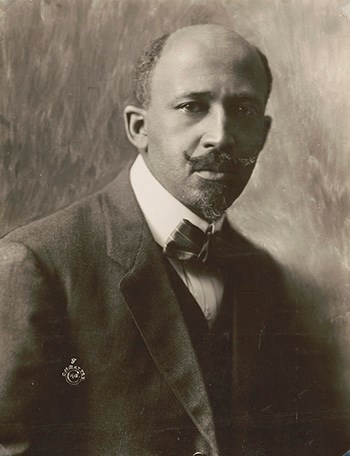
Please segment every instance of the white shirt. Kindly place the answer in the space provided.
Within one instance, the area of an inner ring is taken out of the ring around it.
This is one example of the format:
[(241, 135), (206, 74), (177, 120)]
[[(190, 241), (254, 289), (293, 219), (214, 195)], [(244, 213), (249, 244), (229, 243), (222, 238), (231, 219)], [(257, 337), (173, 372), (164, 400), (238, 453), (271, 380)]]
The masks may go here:
[[(156, 242), (163, 248), (170, 235), (181, 221), (182, 219), (186, 219), (205, 232), (209, 224), (191, 211), (167, 191), (152, 174), (145, 163), (143, 157), (139, 154), (132, 166), (130, 172), (130, 181), (137, 200), (152, 234)], [(174, 259), (168, 259), (177, 272), (201, 308), (210, 327), (212, 325), (218, 313), (223, 295), (224, 287), (222, 275), (218, 272), (208, 272), (198, 264), (194, 265)], [(215, 223), (215, 231), (221, 229), (223, 218)]]

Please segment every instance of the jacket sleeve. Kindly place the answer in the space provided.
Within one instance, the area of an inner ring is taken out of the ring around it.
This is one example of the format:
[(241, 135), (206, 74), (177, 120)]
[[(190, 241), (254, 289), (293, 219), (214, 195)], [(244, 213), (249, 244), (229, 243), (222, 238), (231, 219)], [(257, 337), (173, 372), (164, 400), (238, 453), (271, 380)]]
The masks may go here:
[[(32, 251), (21, 243), (3, 241), (0, 244), (0, 456), (30, 455), (37, 454), (33, 450), (42, 422), (51, 420), (47, 415), (44, 419), (43, 412), (55, 415), (55, 400), (48, 399), (54, 380), (60, 374), (55, 366), (55, 355), (47, 349), (61, 332), (58, 326), (59, 319), (55, 309), (55, 292), (44, 273), (44, 269)], [(41, 407), (45, 402), (51, 406)]]

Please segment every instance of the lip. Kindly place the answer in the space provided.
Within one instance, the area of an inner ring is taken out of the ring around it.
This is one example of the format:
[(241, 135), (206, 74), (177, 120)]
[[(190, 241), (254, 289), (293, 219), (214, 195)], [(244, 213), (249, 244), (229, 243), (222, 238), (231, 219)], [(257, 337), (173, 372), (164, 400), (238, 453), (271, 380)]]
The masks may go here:
[(195, 173), (203, 179), (213, 181), (231, 181), (233, 177), (234, 173), (229, 171), (221, 171), (203, 170), (199, 170)]

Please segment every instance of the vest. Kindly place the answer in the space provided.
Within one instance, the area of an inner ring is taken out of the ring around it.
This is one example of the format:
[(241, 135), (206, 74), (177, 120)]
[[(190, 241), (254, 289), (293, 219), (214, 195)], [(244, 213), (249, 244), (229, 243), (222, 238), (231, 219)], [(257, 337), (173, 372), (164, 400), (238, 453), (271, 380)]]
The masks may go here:
[(221, 306), (220, 311), (212, 328), (210, 329), (200, 307), (182, 280), (168, 261), (167, 269), (171, 284), (178, 299), (183, 317), (189, 333), (201, 370), (208, 395), (211, 404), (219, 447), (223, 454), (227, 454), (231, 446), (233, 435), (231, 414), (232, 415), (231, 385), (232, 373), (232, 310), (229, 305), (232, 301), (228, 300), (228, 293), (224, 292), (223, 300)]

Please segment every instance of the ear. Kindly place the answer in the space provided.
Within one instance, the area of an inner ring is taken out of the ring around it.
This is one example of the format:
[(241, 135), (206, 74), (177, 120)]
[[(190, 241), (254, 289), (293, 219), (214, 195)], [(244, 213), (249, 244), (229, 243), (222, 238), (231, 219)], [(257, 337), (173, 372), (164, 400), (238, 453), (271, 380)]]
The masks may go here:
[(124, 121), (126, 133), (129, 140), (139, 151), (146, 151), (147, 149), (148, 142), (146, 124), (146, 110), (142, 108), (136, 107), (131, 105), (127, 105), (124, 110)]
[(263, 132), (261, 145), (260, 148), (260, 152), (264, 146), (269, 132), (271, 127), (272, 122), (272, 118), (271, 117), (266, 115), (264, 118)]

